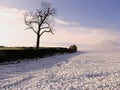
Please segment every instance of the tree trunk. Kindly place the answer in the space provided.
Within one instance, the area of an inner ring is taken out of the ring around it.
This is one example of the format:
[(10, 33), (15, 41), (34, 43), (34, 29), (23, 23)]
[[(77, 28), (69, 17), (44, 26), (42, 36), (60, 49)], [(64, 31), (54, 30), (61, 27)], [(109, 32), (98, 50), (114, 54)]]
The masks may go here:
[(37, 39), (36, 46), (36, 50), (40, 49), (39, 48), (40, 41), (40, 37), (41, 36), (37, 35)]
[(39, 48), (40, 40), (40, 30), (41, 24), (38, 24), (38, 28), (37, 37), (36, 50), (40, 49)]

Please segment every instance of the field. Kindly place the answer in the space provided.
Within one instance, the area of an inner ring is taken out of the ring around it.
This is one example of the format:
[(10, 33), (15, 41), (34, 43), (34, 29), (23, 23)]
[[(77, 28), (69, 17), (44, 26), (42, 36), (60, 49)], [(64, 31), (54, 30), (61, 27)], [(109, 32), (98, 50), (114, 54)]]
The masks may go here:
[(25, 59), (27, 60), (20, 63), (16, 64), (1, 65), (0, 68), (0, 90), (119, 90), (120, 88), (120, 53), (118, 52), (111, 52), (113, 53), (108, 52), (104, 53), (100, 52), (82, 52), (78, 51), (77, 53), (74, 53), (62, 55), (57, 55), (45, 58), (42, 58), (37, 60), (31, 59), (30, 61), (26, 61), (30, 59)]

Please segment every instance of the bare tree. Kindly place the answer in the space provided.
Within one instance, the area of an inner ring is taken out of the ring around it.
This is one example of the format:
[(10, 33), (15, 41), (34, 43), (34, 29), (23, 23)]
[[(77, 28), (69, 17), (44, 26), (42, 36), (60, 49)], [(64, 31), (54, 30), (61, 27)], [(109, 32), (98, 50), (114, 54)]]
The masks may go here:
[(29, 12), (24, 14), (24, 20), (25, 24), (29, 27), (25, 28), (28, 29), (34, 30), (32, 31), (37, 35), (36, 48), (38, 51), (40, 42), (40, 38), (44, 33), (48, 32), (46, 33), (52, 33), (53, 35), (53, 31), (51, 27), (51, 21), (52, 23), (51, 18), (52, 16), (56, 15), (56, 9), (52, 8), (50, 3), (44, 2), (42, 2), (40, 8), (38, 9), (34, 12)]

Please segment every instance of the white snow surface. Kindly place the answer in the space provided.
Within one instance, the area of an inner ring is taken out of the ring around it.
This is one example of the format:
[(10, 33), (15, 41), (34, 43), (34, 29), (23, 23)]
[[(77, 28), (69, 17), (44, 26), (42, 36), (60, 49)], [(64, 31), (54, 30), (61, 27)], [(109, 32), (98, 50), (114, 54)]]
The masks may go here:
[(24, 61), (20, 63), (15, 64), (1, 65), (0, 66), (0, 90), (120, 90), (120, 54), (119, 52), (115, 53), (111, 53), (105, 52), (107, 53), (97, 52), (82, 52), (78, 51), (77, 53), (68, 54), (60, 55), (56, 55), (51, 57), (43, 58), (35, 60)]

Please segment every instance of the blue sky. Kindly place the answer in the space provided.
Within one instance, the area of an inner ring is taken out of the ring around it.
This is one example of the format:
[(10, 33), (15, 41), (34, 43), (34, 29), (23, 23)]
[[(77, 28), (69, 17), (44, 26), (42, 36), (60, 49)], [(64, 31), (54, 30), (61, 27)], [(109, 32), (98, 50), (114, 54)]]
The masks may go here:
[(22, 9), (26, 9), (32, 11), (39, 7), (39, 5), (40, 1), (46, 1), (52, 3), (53, 7), (55, 7), (58, 11), (58, 15), (66, 20), (80, 22), (82, 26), (83, 25), (90, 27), (108, 28), (119, 29), (120, 27), (120, 1), (118, 0), (74, 0), (76, 1), (71, 0), (1, 0), (0, 2), (0, 6), (10, 7), (15, 8)]
[[(50, 43), (54, 44), (53, 43), (57, 45), (62, 45), (66, 43), (75, 44), (82, 46), (86, 46), (86, 47), (94, 44), (101, 44), (101, 42), (104, 45), (112, 44), (108, 46), (112, 46), (114, 43), (118, 43), (118, 42), (120, 39), (120, 0), (0, 0), (0, 7), (2, 11), (0, 12), (0, 13), (4, 12), (4, 13), (8, 12), (9, 11), (12, 13), (16, 12), (19, 13), (23, 11), (21, 10), (30, 11), (35, 11), (39, 6), (41, 1), (51, 2), (49, 3), (51, 3), (53, 7), (57, 9), (57, 14), (55, 18), (56, 24), (57, 24), (55, 28), (56, 30), (56, 35), (54, 36), (49, 35), (45, 36), (43, 36), (42, 43), (44, 44), (54, 40), (54, 41)], [(6, 42), (8, 41), (11, 42), (12, 40), (12, 44), (17, 45), (20, 43), (16, 44), (15, 43), (17, 42), (14, 42), (13, 37), (11, 39), (7, 40), (7, 36), (5, 35), (6, 36), (1, 37), (6, 39)], [(59, 38), (62, 36), (60, 35), (67, 36), (70, 38), (64, 40), (64, 39)], [(9, 45), (8, 43), (4, 43), (5, 41), (4, 41), (0, 38), (2, 46), (3, 45)], [(4, 21), (3, 26), (9, 27), (10, 25), (5, 23)], [(24, 29), (24, 24), (25, 23), (21, 23), (21, 29)], [(21, 31), (17, 30), (19, 31), (13, 31), (11, 32), (17, 33), (17, 32), (21, 33)], [(33, 45), (31, 41), (29, 44), (27, 42), (26, 45)], [(72, 37), (74, 36), (75, 39), (79, 39), (77, 40), (72, 40), (71, 36)], [(11, 29), (15, 30), (14, 26), (11, 25)], [(22, 42), (21, 43), (25, 42), (25, 40), (18, 39)], [(14, 15), (10, 17), (13, 17), (15, 20)], [(31, 37), (32, 33), (28, 36)], [(18, 23), (16, 26), (19, 27)], [(26, 40), (28, 39), (26, 35)], [(107, 44), (103, 42), (108, 42)], [(3, 35), (1, 30), (0, 34), (1, 33)], [(17, 10), (13, 10), (13, 8), (15, 9)], [(22, 22), (22, 18), (21, 18), (21, 22)], [(13, 36), (15, 35), (10, 34)], [(3, 28), (2, 25), (1, 28)], [(35, 40), (34, 38), (33, 42)], [(20, 19), (19, 17), (16, 18), (18, 18)], [(7, 28), (6, 31), (7, 33)], [(3, 8), (4, 6), (4, 10)], [(91, 43), (90, 41), (91, 39)]]

